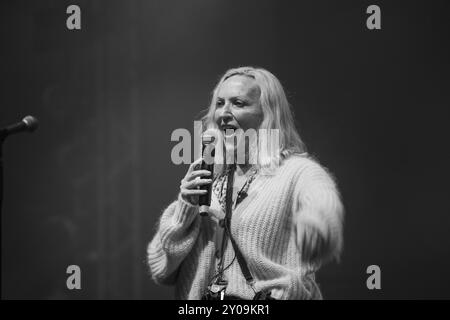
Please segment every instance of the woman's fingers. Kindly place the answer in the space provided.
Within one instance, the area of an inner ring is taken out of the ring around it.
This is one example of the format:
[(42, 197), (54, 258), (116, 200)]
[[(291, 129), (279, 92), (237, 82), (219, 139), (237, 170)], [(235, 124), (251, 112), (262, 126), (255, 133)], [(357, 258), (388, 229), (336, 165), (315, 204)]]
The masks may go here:
[(179, 189), (181, 189), (180, 193), (182, 198), (193, 205), (197, 205), (198, 204), (199, 196), (204, 195), (207, 193), (207, 190), (189, 189), (187, 189), (182, 187)]
[(181, 194), (185, 196), (189, 196), (202, 195), (207, 193), (207, 190), (204, 190), (182, 189)]
[(322, 258), (325, 254), (326, 248), (325, 242), (322, 236), (318, 230), (311, 226), (304, 225), (298, 229), (298, 237), (297, 239), (299, 246), (300, 244), (302, 260), (306, 262), (316, 262)]
[(319, 258), (322, 251), (321, 246), (321, 238), (318, 232), (315, 230), (310, 229), (308, 234), (307, 239), (304, 244), (304, 248), (306, 255), (310, 261), (314, 262), (315, 261)]
[(198, 196), (207, 194), (207, 190), (199, 190), (198, 187), (211, 183), (213, 179), (200, 179), (200, 177), (205, 176), (210, 176), (211, 172), (207, 170), (200, 170), (201, 168), (202, 158), (199, 158), (190, 165), (188, 170), (180, 185), (180, 191), (182, 198), (194, 205), (198, 204)]
[(212, 183), (212, 179), (193, 179), (195, 180), (188, 181), (183, 184), (183, 187), (187, 189), (194, 189), (200, 186), (205, 185)]
[(302, 231), (299, 236), (298, 240), (301, 245), (301, 251), (302, 259), (305, 261), (309, 261), (311, 256), (311, 251), (310, 249), (311, 245), (310, 232), (309, 228), (305, 227), (307, 228), (302, 228)]
[(205, 170), (196, 170), (187, 175), (186, 180), (189, 181), (190, 181), (198, 177), (205, 176), (209, 176), (211, 175), (211, 171)]
[(199, 169), (203, 159), (201, 158), (199, 158), (190, 165), (188, 170), (187, 175), (192, 172)]

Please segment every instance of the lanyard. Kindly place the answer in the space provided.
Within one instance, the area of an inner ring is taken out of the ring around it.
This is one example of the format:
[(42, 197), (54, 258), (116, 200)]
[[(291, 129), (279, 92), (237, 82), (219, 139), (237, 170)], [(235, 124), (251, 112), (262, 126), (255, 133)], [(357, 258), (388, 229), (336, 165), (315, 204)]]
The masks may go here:
[(220, 224), (224, 229), (224, 230), (221, 248), (221, 257), (218, 270), (219, 274), (218, 282), (223, 281), (224, 264), (224, 260), (225, 246), (227, 241), (227, 237), (229, 237), (237, 258), (239, 264), (242, 272), (248, 284), (253, 287), (254, 280), (251, 274), (247, 264), (244, 257), (241, 252), (237, 244), (233, 238), (231, 234), (231, 225), (232, 207), (233, 203), (232, 198), (233, 193), (234, 173), (236, 169), (235, 165), (229, 166), (227, 177), (226, 202), (225, 209), (226, 207), (226, 212), (224, 220)]
[[(235, 166), (229, 166), (227, 173), (227, 184), (225, 202), (225, 218), (219, 222), (219, 226), (223, 228), (223, 234), (222, 238), (221, 249), (220, 260), (218, 268), (219, 275), (218, 282), (224, 282), (223, 276), (224, 270), (224, 259), (228, 233), (229, 233), (229, 223), (231, 220), (231, 214), (232, 198), (234, 178)], [(231, 240), (231, 234), (230, 237)]]

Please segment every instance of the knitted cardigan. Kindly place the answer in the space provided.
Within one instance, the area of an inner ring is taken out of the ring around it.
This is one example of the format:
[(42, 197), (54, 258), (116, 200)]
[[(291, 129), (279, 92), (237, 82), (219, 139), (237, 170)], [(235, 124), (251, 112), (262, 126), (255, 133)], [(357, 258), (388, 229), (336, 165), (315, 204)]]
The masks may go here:
[[(302, 245), (298, 243), (297, 233), (307, 225), (315, 228), (329, 244), (324, 260), (340, 254), (342, 243), (343, 208), (335, 182), (326, 169), (308, 156), (300, 155), (292, 155), (285, 159), (272, 175), (258, 175), (248, 189), (247, 196), (233, 210), (231, 222), (231, 233), (245, 258), (255, 282), (254, 287), (255, 291), (271, 290), (272, 297), (278, 299), (321, 299), (322, 295), (313, 275), (321, 263), (304, 262), (301, 258)], [(151, 276), (157, 284), (175, 285), (175, 298), (180, 299), (200, 299), (216, 272), (216, 243), (215, 231), (218, 225), (211, 217), (203, 217), (198, 214), (198, 207), (185, 202), (180, 196), (163, 211), (156, 234), (148, 246), (147, 253)], [(226, 293), (248, 299), (252, 299), (255, 293), (245, 280), (229, 239), (225, 252), (225, 267), (232, 263), (225, 271), (224, 275), (228, 282)]]

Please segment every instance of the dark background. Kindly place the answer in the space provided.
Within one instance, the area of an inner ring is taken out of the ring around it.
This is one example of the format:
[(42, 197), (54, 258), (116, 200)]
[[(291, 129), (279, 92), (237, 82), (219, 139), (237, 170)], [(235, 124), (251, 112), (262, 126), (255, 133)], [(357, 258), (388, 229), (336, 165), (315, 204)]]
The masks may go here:
[[(261, 66), (273, 72), (282, 82), (295, 111), (298, 128), (311, 153), (336, 175), (346, 208), (345, 248), (341, 263), (327, 265), (316, 276), (326, 299), (372, 299), (449, 298), (450, 270), (449, 233), (450, 229), (448, 136), (450, 72), (449, 61), (448, 5), (443, 1), (219, 1), (215, 0), (163, 1), (40, 1), (1, 1), (1, 62), (0, 127), (15, 122), (28, 114), (36, 115), (41, 125), (37, 133), (12, 136), (4, 144), (4, 200), (2, 218), (2, 298), (135, 299), (172, 299), (172, 288), (153, 285), (145, 263), (146, 246), (154, 233), (155, 224), (162, 211), (176, 196), (188, 165), (172, 165), (170, 135), (175, 128), (186, 128), (193, 132), (193, 121), (208, 104), (211, 92), (220, 75), (229, 68), (244, 65)], [(66, 267), (72, 264), (80, 265), (82, 272), (82, 291), (66, 290)], [(81, 6), (82, 30), (73, 32), (66, 28), (66, 9), (71, 3)], [(369, 31), (366, 27), (366, 9), (371, 3), (381, 6), (382, 30)], [(366, 268), (373, 263), (381, 268), (381, 290), (369, 291), (366, 286)]]

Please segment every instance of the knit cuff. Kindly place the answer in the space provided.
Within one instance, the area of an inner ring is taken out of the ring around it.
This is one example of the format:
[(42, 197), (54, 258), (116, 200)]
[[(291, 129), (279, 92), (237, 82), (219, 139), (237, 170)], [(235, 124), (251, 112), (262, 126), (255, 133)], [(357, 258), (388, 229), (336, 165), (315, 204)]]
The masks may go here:
[(182, 198), (181, 194), (179, 194), (178, 197), (177, 206), (174, 213), (173, 220), (174, 218), (174, 223), (179, 224), (183, 226), (188, 226), (195, 219), (199, 212), (198, 205), (193, 205), (186, 201)]
[(163, 215), (160, 222), (160, 234), (162, 247), (167, 254), (174, 255), (182, 254), (187, 250), (191, 249), (199, 233), (199, 225), (198, 221), (194, 221), (198, 218), (198, 206), (193, 206), (185, 201), (179, 196), (178, 200), (173, 203), (171, 210)]
[(160, 245), (159, 246), (160, 240), (157, 234), (154, 240), (148, 245), (147, 250), (147, 262), (149, 266), (151, 275), (154, 281), (159, 284), (162, 284), (164, 280), (168, 275), (168, 263), (166, 254)]

